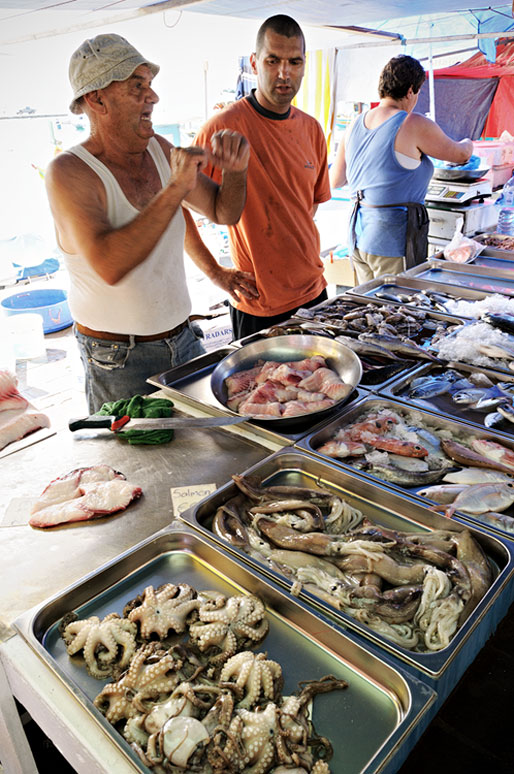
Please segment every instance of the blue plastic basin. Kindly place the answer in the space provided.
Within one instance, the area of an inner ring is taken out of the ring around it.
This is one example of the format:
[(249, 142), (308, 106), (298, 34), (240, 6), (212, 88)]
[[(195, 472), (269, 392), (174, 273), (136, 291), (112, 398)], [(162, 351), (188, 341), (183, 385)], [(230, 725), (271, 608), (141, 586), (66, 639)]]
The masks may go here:
[(73, 323), (68, 304), (66, 291), (59, 289), (45, 289), (43, 290), (32, 290), (15, 294), (2, 300), (0, 304), (8, 315), (27, 313), (38, 313), (43, 319), (43, 329), (45, 334), (58, 331), (68, 327)]

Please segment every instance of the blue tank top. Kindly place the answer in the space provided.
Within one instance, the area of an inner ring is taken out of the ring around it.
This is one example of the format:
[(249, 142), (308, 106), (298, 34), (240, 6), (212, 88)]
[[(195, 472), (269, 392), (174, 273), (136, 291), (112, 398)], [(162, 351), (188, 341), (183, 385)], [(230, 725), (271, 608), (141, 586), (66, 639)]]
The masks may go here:
[[(352, 196), (358, 191), (364, 191), (364, 202), (376, 205), (392, 205), (396, 202), (414, 202), (423, 203), (433, 171), (433, 164), (426, 155), (422, 153), (421, 164), (411, 171), (400, 164), (395, 155), (394, 144), (397, 133), (407, 115), (407, 111), (399, 111), (373, 130), (367, 129), (364, 124), (365, 114), (360, 115), (353, 125), (346, 147), (347, 180)], [(361, 206), (358, 210), (355, 227), (356, 245), (359, 249), (373, 254), (391, 257), (405, 256), (407, 213), (405, 208), (390, 207), (379, 209), (368, 208)], [(353, 239), (350, 233), (349, 244), (353, 250)]]

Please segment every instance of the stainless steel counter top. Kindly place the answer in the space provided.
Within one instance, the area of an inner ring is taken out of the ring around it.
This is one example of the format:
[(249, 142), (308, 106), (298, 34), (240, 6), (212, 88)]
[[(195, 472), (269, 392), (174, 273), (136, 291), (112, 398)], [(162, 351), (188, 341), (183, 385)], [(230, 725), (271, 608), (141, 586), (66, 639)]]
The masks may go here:
[[(0, 641), (11, 635), (10, 623), (23, 612), (63, 589), (86, 574), (170, 523), (173, 513), (170, 491), (172, 487), (211, 483), (221, 486), (232, 474), (241, 472), (270, 454), (270, 449), (242, 430), (235, 433), (223, 429), (177, 430), (172, 442), (157, 446), (130, 446), (108, 431), (80, 431), (73, 433), (65, 430), (6, 457), (0, 461), (0, 563), (3, 581), (2, 604), (0, 610)], [(28, 523), (32, 503), (51, 480), (74, 469), (105, 462), (123, 473), (128, 480), (143, 488), (143, 496), (124, 511), (98, 520), (74, 523), (44, 530), (31, 528)]]

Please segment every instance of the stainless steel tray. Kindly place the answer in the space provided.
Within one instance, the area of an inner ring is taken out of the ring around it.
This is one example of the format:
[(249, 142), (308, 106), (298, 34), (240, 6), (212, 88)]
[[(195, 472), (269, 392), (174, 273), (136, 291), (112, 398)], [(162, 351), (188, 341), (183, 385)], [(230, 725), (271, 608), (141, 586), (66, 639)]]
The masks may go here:
[(428, 722), (430, 708), (434, 706), (435, 694), (425, 685), (398, 670), (393, 661), (379, 655), (352, 635), (343, 633), (326, 619), (313, 613), (304, 603), (291, 597), (270, 580), (258, 577), (234, 556), (223, 552), (197, 532), (183, 525), (176, 529), (163, 530), (18, 619), (14, 625), (40, 657), (44, 660), (132, 763), (135, 771), (149, 772), (125, 741), (91, 702), (106, 683), (88, 676), (81, 659), (70, 659), (58, 634), (58, 624), (65, 613), (73, 609), (81, 617), (93, 615), (103, 616), (110, 612), (121, 613), (126, 602), (142, 592), (147, 585), (157, 586), (165, 582), (190, 583), (198, 590), (215, 589), (227, 594), (256, 593), (265, 602), (270, 623), (270, 630), (260, 649), (282, 665), (285, 679), (284, 695), (296, 689), (299, 680), (318, 678), (330, 673), (347, 681), (348, 687), (343, 694), (337, 692), (317, 697), (314, 703), (314, 721), (319, 732), (331, 739), (334, 749), (331, 771), (365, 774), (383, 771), (385, 766), (406, 754)]
[[(190, 406), (203, 409), (216, 415), (235, 416), (232, 412), (218, 400), (211, 386), (211, 378), (217, 366), (227, 357), (238, 353), (242, 349), (241, 345), (212, 351), (185, 364), (148, 378), (149, 383), (161, 389), (171, 396)], [(291, 419), (287, 426), (273, 427), (268, 423), (249, 417), (248, 422), (251, 427), (252, 434), (274, 443), (286, 446), (293, 443), (315, 428), (326, 418), (336, 416), (342, 408), (335, 405), (322, 419), (307, 415), (298, 417), (297, 421)], [(345, 406), (350, 405), (365, 393), (357, 387), (346, 400)]]
[[(511, 261), (514, 261), (514, 251), (509, 250), (505, 250), (499, 247), (495, 247), (486, 245), (480, 255), (485, 256), (491, 256)], [(487, 238), (497, 234), (494, 232), (485, 232), (472, 238), (479, 243), (483, 243)]]
[[(505, 446), (514, 450), (514, 440), (496, 434), (444, 416), (415, 407), (411, 408), (398, 401), (369, 395), (340, 415), (335, 421), (326, 423), (323, 427), (299, 441), (297, 446), (334, 465), (370, 480), (381, 486), (417, 499), (426, 505), (433, 506), (435, 502), (421, 496), (419, 492), (425, 486), (405, 487), (381, 479), (365, 471), (356, 469), (349, 463), (331, 458), (317, 451), (320, 446), (333, 437), (338, 430), (355, 422), (359, 416), (386, 408), (405, 416), (408, 411), (415, 413), (425, 427), (448, 431), (456, 442), (463, 438), (475, 437), (500, 442)], [(514, 540), (514, 535), (503, 530), (480, 521), (479, 516), (474, 516), (457, 511), (456, 515), (464, 522), (499, 535), (510, 540)], [(514, 516), (514, 505), (503, 512), (510, 516)], [(455, 467), (460, 467), (456, 462)]]
[[(486, 268), (469, 263), (459, 264), (449, 261), (437, 261), (431, 260), (409, 270), (408, 276), (416, 277), (429, 283), (429, 286), (436, 290), (438, 285), (445, 287), (447, 292), (448, 285), (457, 288), (455, 292), (460, 294), (463, 289), (470, 289), (487, 295), (497, 293), (508, 296), (514, 296), (514, 280), (511, 272), (505, 271), (493, 272)], [(407, 273), (399, 276), (405, 277)]]
[[(432, 398), (421, 399), (409, 396), (409, 390), (412, 380), (424, 376), (437, 376), (449, 370), (457, 370), (464, 376), (475, 373), (477, 369), (470, 365), (448, 363), (446, 367), (439, 364), (427, 363), (406, 374), (401, 374), (380, 391), (381, 395), (401, 402), (456, 419), (470, 423), (491, 432), (483, 423), (488, 412), (481, 412), (467, 406), (456, 403), (448, 392)], [(494, 433), (499, 436), (514, 437), (514, 424), (503, 418), (500, 423), (494, 427)], [(489, 377), (494, 384), (509, 381), (514, 383), (514, 374), (501, 376), (494, 370), (486, 369), (482, 367), (479, 371)]]
[[(363, 300), (384, 303), (382, 299), (376, 297), (376, 293), (381, 291), (405, 294), (410, 294), (427, 290), (438, 291), (450, 296), (456, 300), (465, 300), (469, 301), (480, 300), (491, 294), (487, 291), (447, 284), (424, 278), (401, 275), (383, 275), (348, 291), (347, 295)], [(454, 322), (456, 316), (447, 311), (446, 316), (453, 318)], [(417, 305), (416, 308), (424, 308)], [(409, 303), (403, 304), (408, 307)]]
[[(304, 600), (311, 606), (324, 611), (345, 630), (353, 629), (397, 657), (424, 680), (436, 688), (440, 699), (448, 694), (506, 611), (513, 593), (508, 585), (514, 573), (514, 547), (485, 532), (467, 526), (484, 549), (496, 570), (497, 576), (492, 586), (468, 619), (457, 632), (447, 648), (434, 653), (414, 653), (392, 642), (310, 592), (300, 591), (300, 600)], [(315, 487), (317, 483), (341, 496), (354, 507), (358, 508), (371, 520), (392, 529), (418, 532), (449, 528), (449, 520), (429, 510), (418, 501), (398, 494), (366, 479), (356, 477), (354, 473), (320, 459), (299, 448), (282, 450), (246, 471), (258, 476), (267, 485), (283, 484)], [(212, 520), (217, 509), (239, 491), (234, 482), (230, 482), (195, 507), (180, 516), (207, 537), (224, 546), (229, 545), (212, 531)], [(292, 583), (286, 577), (234, 547), (229, 547), (231, 551), (252, 566), (259, 573), (289, 587)], [(508, 586), (507, 602), (502, 602), (492, 613), (492, 607)], [(465, 527), (457, 520), (451, 523), (451, 528), (460, 531)]]
[[(399, 275), (402, 277), (413, 277), (424, 278), (429, 272), (437, 282), (437, 272), (442, 272), (446, 275), (449, 271), (459, 275), (463, 275), (475, 277), (483, 277), (491, 279), (505, 279), (514, 282), (512, 273), (512, 269), (504, 268), (501, 266), (494, 270), (490, 268), (478, 265), (475, 261), (467, 263), (460, 263), (449, 261), (443, 258), (439, 259), (432, 257), (431, 259), (408, 270)], [(459, 277), (457, 276), (454, 281), (448, 284), (459, 284)]]
[[(502, 276), (512, 277), (512, 272), (514, 272), (514, 252), (503, 251), (492, 248), (484, 248), (478, 255), (463, 264), (453, 263), (445, 259), (443, 251), (440, 251), (431, 255), (429, 260), (434, 261), (444, 261), (445, 265), (449, 264), (454, 265), (472, 266), (474, 271), (475, 267), (493, 271), (493, 276), (497, 276), (496, 272), (503, 272)], [(402, 276), (408, 276), (412, 269), (399, 275)], [(488, 235), (481, 235), (473, 238), (476, 241), (481, 241), (479, 237)]]

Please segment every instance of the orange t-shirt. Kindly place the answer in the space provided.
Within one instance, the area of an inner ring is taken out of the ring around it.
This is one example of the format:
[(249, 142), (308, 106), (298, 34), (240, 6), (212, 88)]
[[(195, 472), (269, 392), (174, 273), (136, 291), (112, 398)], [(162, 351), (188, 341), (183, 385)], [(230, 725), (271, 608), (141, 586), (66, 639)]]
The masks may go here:
[[(264, 110), (248, 97), (231, 105), (207, 121), (194, 140), (196, 145), (210, 148), (210, 138), (214, 132), (226, 128), (241, 132), (252, 145), (247, 182), (247, 199), (240, 221), (234, 226), (228, 226), (232, 260), (237, 269), (254, 273), (260, 297), (252, 300), (243, 299), (235, 305), (239, 310), (258, 316), (274, 316), (298, 307), (318, 296), (326, 286), (320, 254), (319, 233), (312, 217), (313, 206), (331, 198), (328, 170), (326, 142), (320, 125), (314, 118), (293, 106), (285, 117)], [(217, 182), (221, 181), (220, 169), (210, 166), (203, 171)]]

